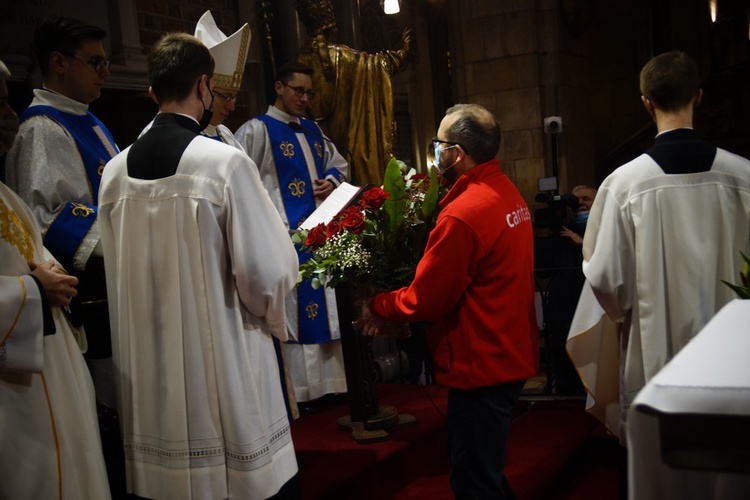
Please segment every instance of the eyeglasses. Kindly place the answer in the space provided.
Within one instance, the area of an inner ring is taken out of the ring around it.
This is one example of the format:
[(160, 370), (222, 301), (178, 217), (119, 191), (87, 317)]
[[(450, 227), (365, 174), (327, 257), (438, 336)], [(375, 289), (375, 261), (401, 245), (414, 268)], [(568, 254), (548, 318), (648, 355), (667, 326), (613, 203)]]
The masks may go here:
[[(465, 147), (459, 143), (448, 141), (441, 140), (433, 137), (432, 141), (432, 145), (434, 150), (435, 158), (437, 159), (442, 151), (453, 148), (457, 146), (461, 147), (463, 149), (464, 153), (468, 155), (468, 153)], [(446, 147), (444, 147), (443, 144), (449, 145)]]
[(292, 89), (295, 95), (300, 98), (306, 95), (310, 99), (315, 98), (315, 91), (311, 89), (307, 90), (303, 87), (299, 86), (291, 86), (283, 82), (279, 82), (286, 87)]
[(236, 104), (239, 96), (239, 94), (233, 95), (231, 95), (219, 92), (214, 90), (212, 93), (222, 99), (224, 102)]
[(97, 73), (101, 72), (105, 69), (109, 69), (110, 63), (108, 59), (98, 56), (92, 56), (88, 58), (83, 57), (72, 53), (60, 52), (64, 55), (78, 59), (92, 67)]

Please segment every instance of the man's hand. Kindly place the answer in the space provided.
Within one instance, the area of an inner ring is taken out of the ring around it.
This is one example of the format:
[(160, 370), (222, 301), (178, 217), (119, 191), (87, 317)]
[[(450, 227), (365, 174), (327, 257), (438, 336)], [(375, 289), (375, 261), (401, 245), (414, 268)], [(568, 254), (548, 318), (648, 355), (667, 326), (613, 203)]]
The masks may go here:
[(78, 279), (67, 274), (55, 264), (54, 260), (50, 260), (42, 263), (29, 262), (31, 274), (39, 280), (45, 291), (51, 307), (64, 306), (69, 306), (71, 299), (77, 295), (76, 285), (78, 284)]
[(560, 234), (561, 237), (569, 238), (572, 242), (579, 246), (582, 246), (582, 237), (573, 231), (563, 225)]
[(362, 302), (360, 319), (356, 320), (354, 326), (356, 330), (361, 329), (362, 335), (370, 337), (378, 336), (380, 333), (380, 329), (385, 320), (378, 315), (371, 309), (370, 304), (371, 300), (367, 299)]
[(315, 179), (314, 182), (313, 193), (315, 198), (326, 199), (334, 189), (334, 185), (331, 181), (323, 179)]

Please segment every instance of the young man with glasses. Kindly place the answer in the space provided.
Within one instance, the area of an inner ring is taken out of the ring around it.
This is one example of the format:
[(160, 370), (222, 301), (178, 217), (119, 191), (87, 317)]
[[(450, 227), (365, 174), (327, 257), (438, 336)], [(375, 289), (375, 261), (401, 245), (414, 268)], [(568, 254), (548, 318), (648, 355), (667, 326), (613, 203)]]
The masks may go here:
[[(3, 229), (0, 233), (0, 357), (0, 420), (0, 498), (68, 498), (109, 499), (110, 493), (101, 445), (91, 381), (78, 343), (79, 333), (72, 328), (64, 312), (76, 292), (77, 279), (59, 268), (43, 245), (41, 232), (30, 209), (17, 195), (0, 182), (0, 211)], [(11, 74), (0, 60), (0, 119), (7, 127), (0, 143), (0, 156), (10, 148), (15, 135), (12, 125), (18, 118), (7, 102), (7, 80)]]
[(30, 206), (41, 227), (45, 245), (68, 272), (79, 278), (79, 293), (71, 306), (74, 319), (84, 324), (87, 344), (86, 359), (92, 373), (98, 402), (110, 408), (116, 407), (111, 372), (111, 344), (99, 226), (97, 220), (100, 179), (106, 163), (120, 151), (108, 129), (87, 109), (90, 103), (100, 97), (104, 81), (109, 75), (109, 64), (102, 42), (107, 33), (102, 29), (75, 19), (54, 16), (46, 18), (37, 26), (33, 38), (33, 48), (43, 76), (42, 88), (34, 90), (34, 98), (29, 107), (21, 114), (19, 132), (6, 161), (7, 184)]
[[(275, 85), (276, 99), (266, 113), (247, 122), (239, 128), (235, 135), (259, 169), (262, 181), (288, 229), (294, 231), (340, 183), (347, 179), (348, 165), (334, 145), (323, 133), (316, 123), (303, 117), (308, 104), (315, 94), (312, 88), (312, 69), (300, 63), (287, 63), (278, 69)], [(347, 392), (334, 290), (329, 288), (313, 290), (308, 282), (302, 282), (287, 299), (287, 324), (292, 342), (284, 345), (284, 353), (291, 376), (294, 395), (299, 403), (313, 401), (327, 394)], [(312, 255), (301, 250), (298, 254), (301, 263)]]

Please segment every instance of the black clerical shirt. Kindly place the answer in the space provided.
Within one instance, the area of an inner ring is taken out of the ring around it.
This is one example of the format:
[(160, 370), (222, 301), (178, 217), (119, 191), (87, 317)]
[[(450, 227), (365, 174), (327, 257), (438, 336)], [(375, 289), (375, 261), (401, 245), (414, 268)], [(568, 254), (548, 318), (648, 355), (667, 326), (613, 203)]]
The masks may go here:
[(667, 174), (685, 174), (709, 171), (715, 159), (717, 147), (698, 138), (697, 134), (693, 129), (681, 128), (668, 131), (658, 135), (654, 141), (654, 145), (646, 152), (660, 167)]
[(153, 180), (168, 177), (174, 175), (184, 152), (190, 143), (201, 132), (198, 122), (186, 116), (170, 113), (161, 113), (156, 116), (150, 129), (130, 147), (127, 160), (128, 176), (145, 180)]

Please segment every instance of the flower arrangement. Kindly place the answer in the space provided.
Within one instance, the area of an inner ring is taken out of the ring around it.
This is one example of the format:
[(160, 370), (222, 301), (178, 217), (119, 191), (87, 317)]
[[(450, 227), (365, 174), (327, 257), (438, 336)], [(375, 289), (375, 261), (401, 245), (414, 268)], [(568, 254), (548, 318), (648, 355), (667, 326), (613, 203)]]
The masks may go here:
[(744, 263), (740, 276), (741, 284), (733, 284), (723, 280), (721, 281), (724, 283), (736, 292), (737, 296), (741, 299), (750, 299), (750, 258), (742, 252), (740, 252), (745, 262)]
[(300, 230), (292, 236), (295, 244), (301, 244), (314, 255), (300, 266), (298, 282), (309, 278), (314, 289), (324, 286), (334, 287), (342, 282), (354, 281), (374, 289), (392, 290), (409, 284), (413, 278), (416, 266), (424, 250), (429, 232), (434, 226), (438, 211), (438, 200), (447, 190), (440, 184), (435, 167), (431, 171), (429, 177), (409, 168), (401, 161), (391, 158), (385, 171), (383, 187), (373, 187), (365, 191), (359, 201), (343, 210), (328, 225), (320, 224), (309, 230)]

